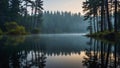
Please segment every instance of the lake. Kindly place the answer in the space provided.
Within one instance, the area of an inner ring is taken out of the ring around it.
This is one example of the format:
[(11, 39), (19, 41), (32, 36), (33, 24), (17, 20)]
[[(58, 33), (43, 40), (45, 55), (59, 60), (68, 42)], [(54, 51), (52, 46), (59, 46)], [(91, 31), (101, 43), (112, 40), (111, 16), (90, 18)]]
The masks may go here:
[(0, 36), (0, 68), (120, 68), (120, 50), (119, 41), (116, 45), (116, 43), (111, 43), (105, 42), (98, 40), (90, 38), (84, 37), (85, 33), (80, 33), (82, 34), (43, 34), (37, 35), (19, 36)]

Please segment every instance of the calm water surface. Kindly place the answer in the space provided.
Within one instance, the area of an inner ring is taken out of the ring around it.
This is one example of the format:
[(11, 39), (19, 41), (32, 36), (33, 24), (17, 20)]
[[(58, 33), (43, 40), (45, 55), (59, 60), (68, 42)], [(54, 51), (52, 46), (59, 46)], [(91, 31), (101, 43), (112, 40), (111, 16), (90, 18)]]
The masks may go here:
[(0, 68), (120, 68), (120, 48), (119, 43), (117, 44), (109, 43), (105, 42), (107, 43), (90, 38), (85, 37), (83, 32), (83, 34), (44, 34), (38, 35), (20, 36), (0, 36)]

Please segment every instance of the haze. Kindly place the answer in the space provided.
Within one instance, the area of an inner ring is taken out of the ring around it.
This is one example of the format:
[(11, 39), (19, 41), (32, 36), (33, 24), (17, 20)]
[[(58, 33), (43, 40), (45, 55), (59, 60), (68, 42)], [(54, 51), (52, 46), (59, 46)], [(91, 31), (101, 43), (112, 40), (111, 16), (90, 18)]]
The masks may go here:
[(44, 0), (44, 10), (46, 11), (50, 10), (48, 11), (66, 11), (74, 13), (78, 13), (79, 12), (83, 14), (82, 7), (82, 2), (85, 0)]

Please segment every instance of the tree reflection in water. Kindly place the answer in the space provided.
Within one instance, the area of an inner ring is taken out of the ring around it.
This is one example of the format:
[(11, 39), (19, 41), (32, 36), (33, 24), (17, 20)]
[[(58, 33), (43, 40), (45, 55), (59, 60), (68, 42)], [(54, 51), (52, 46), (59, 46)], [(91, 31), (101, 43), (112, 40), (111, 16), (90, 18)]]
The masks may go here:
[[(42, 51), (45, 51), (45, 47), (43, 48), (42, 49), (38, 43), (40, 42), (36, 39), (33, 39), (35, 40), (31, 42), (27, 40), (26, 41), (24, 36), (21, 37), (5, 37), (2, 39), (0, 39), (0, 43), (2, 44), (0, 47), (0, 68), (33, 68), (31, 67), (35, 68), (35, 67), (39, 68), (43, 68), (47, 65), (45, 65), (46, 61), (46, 56), (44, 52)], [(25, 46), (29, 44), (32, 44), (28, 47), (29, 46)], [(25, 43), (22, 42), (27, 42)], [(30, 58), (29, 56), (30, 54)]]
[[(59, 36), (58, 38), (52, 37), (52, 41), (51, 42), (51, 37), (46, 37), (46, 35), (43, 39), (43, 37), (36, 36), (32, 36), (24, 37), (25, 36), (16, 37), (12, 36), (14, 37), (9, 36), (11, 37), (4, 37), (0, 39), (0, 45), (1, 43), (0, 48), (0, 68), (37, 68), (35, 67), (40, 68), (45, 68), (46, 64), (47, 57), (52, 56), (60, 56), (58, 57), (63, 56), (72, 56), (72, 54), (79, 54), (80, 56), (80, 50), (83, 48), (79, 46), (74, 46), (73, 42), (71, 46), (71, 43), (69, 41), (71, 41), (71, 40), (68, 40), (70, 38), (67, 38), (68, 42), (67, 40), (66, 42), (65, 40), (65, 43), (63, 39), (65, 39), (64, 37), (59, 39)], [(42, 38), (42, 40), (40, 39)], [(47, 40), (47, 44), (46, 42)]]
[(88, 68), (120, 68), (120, 43), (113, 43), (115, 44), (105, 42), (105, 43), (101, 41), (96, 40), (94, 39), (93, 41), (92, 37), (89, 42), (86, 44), (90, 45), (90, 48), (86, 50), (86, 53), (87, 57), (84, 57), (83, 64), (85, 66)]
[[(27, 38), (23, 36), (15, 37), (2, 37), (1, 35), (0, 40), (0, 68), (43, 68), (47, 67), (46, 64), (47, 59), (49, 61), (47, 58), (48, 57), (49, 59), (49, 56), (55, 56), (57, 55), (59, 57), (64, 55), (65, 56), (69, 55), (71, 58), (72, 54), (72, 53), (81, 55), (80, 52), (81, 51), (83, 51), (85, 47), (86, 50), (84, 51), (86, 55), (85, 56), (83, 61), (83, 65), (87, 67), (88, 68), (120, 68), (120, 44), (119, 40), (118, 43), (110, 43), (99, 41), (94, 39), (90, 39), (90, 41), (86, 44), (90, 46), (88, 46), (84, 47), (82, 43), (83, 49), (80, 45), (76, 44), (79, 46), (74, 45), (73, 43), (76, 43), (76, 39), (72, 44), (68, 41), (67, 42), (69, 43), (64, 42), (64, 43), (59, 42), (59, 41), (63, 41), (64, 37), (57, 41), (56, 40), (55, 42), (56, 38), (51, 40), (51, 36), (50, 38), (46, 38), (46, 37), (41, 40), (42, 39), (37, 36), (31, 37), (28, 36)], [(48, 43), (45, 42), (48, 41)], [(72, 60), (76, 58), (71, 59)], [(82, 59), (84, 58), (79, 58)], [(47, 39), (49, 40), (46, 40)]]

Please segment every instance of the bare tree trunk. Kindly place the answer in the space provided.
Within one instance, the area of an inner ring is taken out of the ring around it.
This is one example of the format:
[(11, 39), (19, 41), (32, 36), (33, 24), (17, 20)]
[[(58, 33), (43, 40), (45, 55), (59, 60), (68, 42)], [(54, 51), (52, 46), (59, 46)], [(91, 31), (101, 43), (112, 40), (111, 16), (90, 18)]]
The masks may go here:
[(99, 32), (99, 17), (97, 13), (96, 17), (97, 27), (97, 32)]
[(103, 15), (104, 27), (105, 32), (107, 29), (106, 17), (106, 15), (105, 10)]
[(95, 17), (96, 17), (94, 13), (94, 20), (93, 18), (94, 22), (94, 31), (96, 34), (96, 21)]
[(111, 31), (112, 31), (112, 25), (110, 21), (110, 18), (108, 5), (108, 0), (106, 0), (105, 4), (106, 6), (107, 19), (108, 23), (108, 30)]
[(90, 18), (90, 32), (91, 36), (93, 32), (92, 23), (92, 18)]
[(103, 32), (103, 21), (104, 23), (103, 19), (105, 18), (103, 18), (104, 6), (104, 0), (101, 0), (101, 32)]
[(37, 4), (38, 0), (35, 0), (35, 10), (34, 21), (34, 28), (36, 28), (37, 20), (37, 10), (38, 2)]
[(34, 11), (34, 5), (32, 3), (31, 8), (32, 8), (31, 13), (31, 20), (32, 24), (30, 28), (32, 30), (34, 26), (34, 17), (33, 12), (34, 14), (33, 9)]
[(117, 32), (117, 0), (115, 0), (115, 15), (114, 26), (114, 31)]

